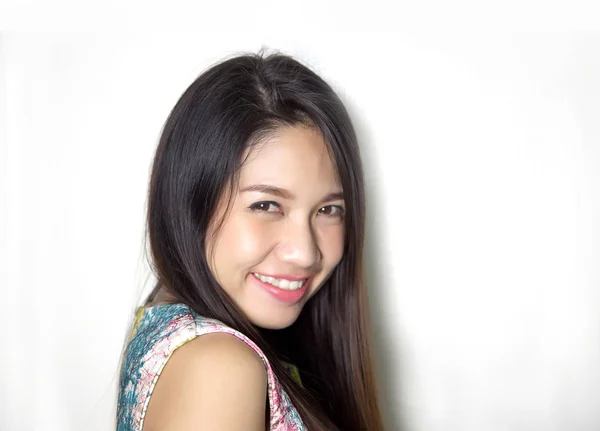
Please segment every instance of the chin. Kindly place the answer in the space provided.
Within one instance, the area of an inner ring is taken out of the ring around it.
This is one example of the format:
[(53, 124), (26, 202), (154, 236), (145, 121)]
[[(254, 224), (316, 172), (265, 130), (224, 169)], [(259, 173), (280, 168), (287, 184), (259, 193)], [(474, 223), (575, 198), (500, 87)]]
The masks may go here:
[(291, 313), (287, 316), (282, 316), (275, 318), (272, 316), (265, 316), (261, 318), (253, 318), (249, 316), (252, 323), (256, 326), (265, 329), (273, 330), (277, 330), (284, 329), (294, 324), (299, 317), (299, 313)]

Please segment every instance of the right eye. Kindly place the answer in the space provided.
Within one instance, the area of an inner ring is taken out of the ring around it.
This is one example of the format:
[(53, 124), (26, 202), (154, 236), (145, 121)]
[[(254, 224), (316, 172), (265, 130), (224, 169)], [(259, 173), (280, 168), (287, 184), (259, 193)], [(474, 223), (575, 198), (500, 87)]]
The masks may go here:
[(269, 201), (264, 201), (262, 202), (258, 202), (253, 204), (249, 207), (252, 211), (261, 212), (277, 213), (281, 213), (280, 205), (275, 202)]

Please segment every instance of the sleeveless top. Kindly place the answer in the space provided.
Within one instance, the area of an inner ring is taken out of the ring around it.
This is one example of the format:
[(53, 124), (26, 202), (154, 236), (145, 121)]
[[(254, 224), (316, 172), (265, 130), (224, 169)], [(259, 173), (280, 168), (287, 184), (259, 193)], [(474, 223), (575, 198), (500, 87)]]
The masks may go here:
[(162, 370), (175, 349), (198, 336), (205, 334), (219, 332), (231, 334), (249, 345), (262, 359), (266, 368), (268, 381), (267, 386), (270, 414), (268, 429), (272, 431), (307, 431), (296, 409), (292, 404), (288, 395), (280, 384), (263, 352), (248, 337), (217, 320), (202, 317), (183, 304), (166, 304), (139, 308), (121, 369), (117, 411), (117, 431), (142, 431), (146, 410), (154, 388)]

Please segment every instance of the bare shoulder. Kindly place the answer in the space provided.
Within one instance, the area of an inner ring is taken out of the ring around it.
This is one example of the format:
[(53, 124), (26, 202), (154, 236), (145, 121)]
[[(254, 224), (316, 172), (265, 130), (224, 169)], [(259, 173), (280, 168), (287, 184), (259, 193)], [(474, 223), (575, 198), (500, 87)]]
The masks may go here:
[(227, 333), (214, 333), (199, 336), (175, 350), (165, 366), (156, 384), (149, 403), (143, 427), (144, 431), (151, 431), (224, 430), (265, 431), (265, 412), (267, 404), (267, 373), (263, 361), (253, 349), (241, 340)]

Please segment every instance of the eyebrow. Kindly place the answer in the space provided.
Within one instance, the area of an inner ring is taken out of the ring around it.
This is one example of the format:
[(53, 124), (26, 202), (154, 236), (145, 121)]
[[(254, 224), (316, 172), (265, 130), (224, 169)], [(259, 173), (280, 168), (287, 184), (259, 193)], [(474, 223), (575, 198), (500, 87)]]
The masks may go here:
[[(295, 198), (294, 194), (288, 190), (270, 185), (260, 184), (255, 185), (251, 185), (243, 188), (239, 192), (259, 192), (273, 195), (281, 198), (290, 200), (294, 200)], [(322, 199), (322, 202), (325, 202), (337, 200), (343, 200), (344, 198), (343, 192), (334, 192), (329, 194)]]

